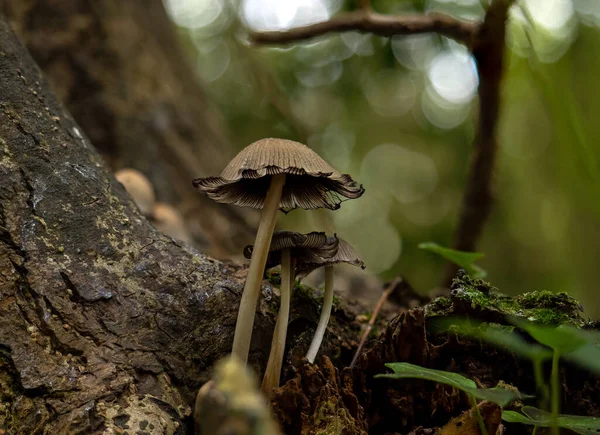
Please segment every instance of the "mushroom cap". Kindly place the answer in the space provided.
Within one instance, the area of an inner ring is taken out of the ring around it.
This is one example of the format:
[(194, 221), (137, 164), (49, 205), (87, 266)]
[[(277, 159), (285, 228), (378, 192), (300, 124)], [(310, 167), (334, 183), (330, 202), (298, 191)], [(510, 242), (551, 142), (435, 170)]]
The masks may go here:
[[(293, 258), (311, 259), (315, 261), (323, 257), (333, 256), (337, 252), (338, 246), (338, 239), (334, 234), (334, 237), (329, 237), (323, 232), (313, 232), (305, 234), (289, 231), (278, 231), (273, 233), (272, 239), (267, 260), (266, 268), (275, 267), (281, 263), (281, 251), (285, 249), (290, 249)], [(253, 245), (249, 245), (244, 248), (244, 258), (250, 259), (253, 251)]]
[(156, 229), (157, 229), (169, 237), (189, 243), (191, 242), (191, 238), (186, 228), (185, 221), (179, 212), (169, 204), (157, 202), (153, 207), (152, 216), (153, 223)]
[(319, 155), (304, 144), (286, 139), (268, 138), (253, 142), (237, 154), (224, 169), (219, 177), (198, 178), (193, 181), (194, 187), (207, 193), (210, 198), (218, 202), (233, 204), (262, 210), (272, 174), (287, 174), (280, 202), (279, 207), (288, 210), (298, 208), (309, 209), (326, 208), (334, 210), (339, 208), (343, 198), (352, 199), (360, 197), (364, 191), (349, 175), (340, 173), (323, 160)]
[(144, 216), (150, 216), (155, 202), (155, 196), (152, 184), (150, 182), (144, 174), (137, 170), (129, 168), (118, 170), (115, 174), (116, 179), (123, 185), (128, 193), (133, 198), (134, 202)]
[(300, 256), (296, 257), (296, 274), (299, 279), (301, 279), (305, 277), (313, 271), (319, 268), (329, 266), (333, 266), (341, 263), (345, 263), (360, 267), (362, 270), (366, 267), (354, 249), (349, 243), (338, 237), (338, 243), (337, 250), (334, 255), (330, 256), (322, 255), (313, 255), (304, 257)]

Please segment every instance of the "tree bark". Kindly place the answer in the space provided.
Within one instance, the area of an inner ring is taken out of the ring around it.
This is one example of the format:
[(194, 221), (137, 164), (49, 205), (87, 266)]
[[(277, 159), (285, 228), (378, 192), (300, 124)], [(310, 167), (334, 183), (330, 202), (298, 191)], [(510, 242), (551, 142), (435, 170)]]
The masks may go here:
[[(218, 262), (186, 245), (181, 245), (157, 232), (139, 213), (120, 184), (115, 181), (84, 132), (54, 96), (40, 71), (0, 14), (0, 433), (23, 434), (122, 433), (126, 428), (135, 433), (170, 434), (191, 433), (190, 409), (196, 389), (208, 378), (214, 360), (229, 353), (245, 270), (239, 266)], [(319, 305), (307, 294), (297, 291), (290, 327), (288, 360), (304, 354), (319, 316)], [(264, 285), (258, 310), (250, 361), (259, 371), (267, 357), (277, 304), (270, 285)], [(324, 347), (330, 355), (349, 360), (352, 340), (357, 336), (353, 315), (340, 308), (333, 315), (333, 330)]]
[(113, 170), (129, 166), (140, 170), (149, 177), (156, 191), (158, 200), (172, 204), (182, 211), (197, 246), (219, 257), (241, 252), (241, 248), (252, 240), (254, 212), (213, 203), (191, 187), (191, 180), (198, 177), (218, 174), (232, 155), (232, 149), (221, 133), (220, 119), (209, 107), (177, 38), (160, 0), (144, 1), (98, 0), (3, 0), (0, 4), (19, 36), (50, 80), (59, 98), (65, 105)]

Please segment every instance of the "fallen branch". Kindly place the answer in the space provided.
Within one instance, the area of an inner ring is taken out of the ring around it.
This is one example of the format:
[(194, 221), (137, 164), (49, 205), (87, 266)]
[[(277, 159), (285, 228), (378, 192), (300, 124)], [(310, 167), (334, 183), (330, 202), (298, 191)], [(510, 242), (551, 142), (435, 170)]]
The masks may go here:
[(250, 40), (257, 44), (283, 44), (310, 39), (334, 32), (359, 31), (385, 37), (433, 32), (441, 34), (471, 47), (474, 35), (477, 33), (478, 23), (466, 22), (444, 14), (436, 13), (425, 15), (403, 16), (388, 16), (370, 12), (366, 9), (347, 13), (336, 16), (327, 21), (321, 22), (284, 31), (256, 32), (250, 34)]

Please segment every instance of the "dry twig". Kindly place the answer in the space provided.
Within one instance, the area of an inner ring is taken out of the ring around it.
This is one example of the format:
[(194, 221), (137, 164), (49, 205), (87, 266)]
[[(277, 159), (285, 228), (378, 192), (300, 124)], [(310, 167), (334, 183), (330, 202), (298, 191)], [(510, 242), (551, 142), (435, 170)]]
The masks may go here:
[(284, 31), (256, 32), (250, 34), (250, 40), (257, 44), (283, 44), (310, 39), (333, 32), (358, 31), (385, 37), (432, 32), (436, 32), (465, 44), (470, 47), (478, 26), (476, 23), (462, 21), (448, 15), (437, 13), (425, 15), (403, 16), (388, 16), (371, 12), (365, 8), (357, 11), (342, 14), (325, 21)]
[(382, 294), (375, 307), (368, 323), (367, 327), (362, 336), (352, 361), (350, 365), (350, 368), (354, 367), (355, 363), (357, 362), (358, 358), (362, 352), (362, 350), (371, 331), (378, 315), (383, 305), (388, 298), (393, 292), (403, 281), (401, 277), (397, 277), (388, 285)]

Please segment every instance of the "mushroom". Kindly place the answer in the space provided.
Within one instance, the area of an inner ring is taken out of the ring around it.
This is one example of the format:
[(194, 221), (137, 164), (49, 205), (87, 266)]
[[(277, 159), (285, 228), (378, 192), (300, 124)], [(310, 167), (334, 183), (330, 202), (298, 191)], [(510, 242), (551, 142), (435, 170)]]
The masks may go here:
[[(269, 395), (272, 389), (279, 386), (287, 333), (292, 288), (295, 277), (294, 269), (296, 257), (307, 258), (312, 251), (319, 252), (321, 256), (333, 256), (337, 250), (338, 238), (328, 238), (324, 232), (312, 232), (305, 235), (290, 231), (280, 231), (274, 233), (272, 239), (266, 264), (267, 269), (281, 264), (280, 307), (272, 340), (269, 357), (261, 389), (265, 394)], [(244, 248), (244, 257), (252, 258), (253, 246), (249, 245)]]
[(366, 267), (350, 244), (343, 240), (338, 238), (338, 245), (337, 252), (332, 256), (325, 256), (317, 251), (311, 251), (309, 256), (302, 258), (297, 258), (296, 269), (296, 273), (301, 279), (318, 268), (325, 267), (325, 276), (324, 299), (320, 317), (314, 336), (306, 356), (310, 363), (313, 363), (323, 340), (330, 316), (331, 311), (333, 304), (333, 283), (334, 277), (333, 272), (333, 268), (336, 264), (343, 263), (348, 263), (363, 268)]
[(365, 190), (356, 184), (349, 175), (339, 173), (305, 145), (290, 140), (269, 138), (260, 140), (251, 144), (238, 153), (224, 169), (219, 177), (198, 178), (193, 181), (194, 186), (216, 201), (255, 208), (262, 210), (247, 278), (241, 300), (237, 319), (232, 351), (243, 363), (247, 362), (258, 296), (276, 219), (276, 213), (279, 208), (290, 210), (297, 208), (312, 209), (321, 208), (338, 209), (343, 197), (351, 199), (360, 197)]
[(187, 243), (191, 243), (191, 238), (186, 228), (184, 220), (180, 213), (172, 206), (166, 203), (156, 202), (152, 210), (152, 221), (156, 229), (157, 229), (168, 236)]
[(153, 207), (155, 202), (155, 196), (152, 184), (150, 182), (146, 176), (139, 171), (129, 168), (118, 170), (115, 174), (116, 179), (123, 185), (128, 193), (132, 198), (142, 214), (147, 217), (151, 216)]

